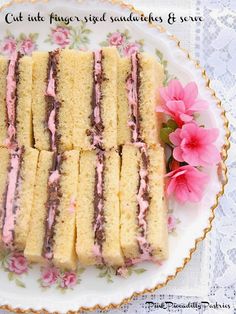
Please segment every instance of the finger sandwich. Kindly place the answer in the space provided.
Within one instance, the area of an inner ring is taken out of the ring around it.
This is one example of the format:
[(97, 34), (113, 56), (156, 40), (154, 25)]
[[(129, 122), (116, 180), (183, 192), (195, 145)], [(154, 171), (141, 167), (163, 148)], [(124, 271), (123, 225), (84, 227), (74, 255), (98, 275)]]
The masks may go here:
[(134, 53), (129, 57), (119, 58), (118, 65), (118, 145), (122, 145), (126, 143), (143, 142), (149, 145), (155, 144), (159, 142), (159, 132), (162, 121), (155, 112), (155, 109), (159, 102), (159, 89), (162, 85), (164, 75), (163, 72), (163, 67), (157, 62), (155, 58), (145, 53)]
[(164, 194), (164, 177), (165, 171), (164, 152), (162, 147), (158, 146), (149, 148), (144, 144), (128, 144), (124, 146), (123, 145), (120, 190), (121, 229), (121, 245), (125, 258), (127, 264), (134, 264), (140, 261), (150, 260), (155, 261), (159, 261), (167, 258), (168, 252), (167, 212)]
[(77, 242), (76, 247), (77, 253), (80, 263), (84, 265), (105, 264), (112, 266), (119, 266), (123, 264), (123, 259), (120, 244), (120, 236), (119, 189), (119, 178), (120, 160), (119, 155), (114, 149), (106, 152), (98, 150), (94, 151), (82, 151), (80, 161), (80, 168), (77, 209)]
[(73, 50), (61, 50), (57, 49), (51, 52), (34, 52), (32, 56), (33, 62), (33, 88), (32, 92), (34, 96), (32, 100), (33, 118), (33, 123), (35, 147), (40, 150), (57, 151), (72, 150), (72, 140), (73, 118), (72, 114), (73, 104), (73, 83), (74, 77), (73, 73), (74, 69), (74, 65)]
[(23, 147), (12, 150), (6, 148), (0, 147), (0, 158), (1, 162), (0, 181), (0, 241), (1, 245), (9, 249), (24, 250), (29, 231), (31, 211), (32, 210), (33, 194), (35, 181), (38, 156), (38, 151), (32, 148), (25, 148)]
[(28, 237), (25, 252), (25, 256), (32, 262), (38, 262), (42, 263), (51, 262), (58, 267), (68, 269), (76, 269), (75, 239), (75, 204), (77, 200), (77, 190), (79, 158), (79, 153), (76, 151), (69, 151), (59, 154), (53, 152), (41, 151), (37, 171), (37, 184), (35, 187), (34, 198), (29, 236)]
[(80, 51), (75, 53), (75, 72), (74, 99), (75, 99), (73, 116), (74, 118), (73, 143), (75, 149), (89, 150), (94, 148), (105, 149), (109, 149), (117, 146), (117, 71), (118, 55), (117, 50), (113, 47), (107, 47), (94, 52), (82, 52)]
[(10, 60), (0, 55), (0, 134), (0, 146), (11, 148), (17, 145), (19, 146), (32, 147), (32, 122), (31, 103), (32, 95), (31, 91), (32, 87), (32, 57), (24, 56), (16, 52), (11, 55)]

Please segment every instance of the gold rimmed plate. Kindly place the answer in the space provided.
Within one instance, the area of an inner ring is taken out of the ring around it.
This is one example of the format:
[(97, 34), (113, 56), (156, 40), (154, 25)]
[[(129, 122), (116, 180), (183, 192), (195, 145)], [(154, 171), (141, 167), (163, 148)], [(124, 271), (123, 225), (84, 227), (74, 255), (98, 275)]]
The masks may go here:
[[(9, 269), (13, 256), (1, 256), (0, 271), (0, 308), (20, 312), (75, 312), (79, 310), (110, 309), (128, 302), (135, 296), (148, 292), (152, 292), (164, 286), (180, 272), (191, 258), (199, 242), (204, 239), (207, 233), (211, 228), (214, 217), (214, 210), (217, 206), (219, 198), (223, 193), (227, 179), (225, 161), (229, 144), (229, 136), (228, 123), (222, 106), (211, 87), (205, 72), (198, 64), (192, 60), (187, 51), (182, 49), (178, 40), (167, 32), (159, 25), (142, 22), (112, 22), (111, 16), (127, 16), (132, 12), (139, 16), (143, 13), (136, 10), (131, 6), (118, 1), (85, 0), (81, 1), (70, 0), (65, 3), (59, 0), (44, 1), (12, 1), (2, 6), (0, 14), (0, 42), (1, 52), (6, 54), (16, 47), (25, 53), (29, 54), (34, 50), (49, 50), (67, 46), (74, 49), (93, 50), (106, 45), (116, 44), (121, 54), (128, 54), (134, 49), (145, 51), (155, 56), (165, 67), (166, 81), (176, 76), (183, 84), (193, 81), (197, 83), (200, 97), (209, 103), (209, 109), (200, 116), (201, 123), (208, 127), (217, 127), (220, 132), (216, 145), (221, 152), (222, 160), (220, 167), (221, 176), (219, 176), (219, 166), (212, 166), (207, 168), (210, 180), (201, 202), (194, 204), (181, 205), (173, 201), (169, 202), (169, 207), (177, 222), (174, 234), (170, 234), (169, 239), (170, 250), (169, 259), (160, 265), (156, 265), (152, 263), (144, 263), (131, 268), (127, 279), (117, 277), (112, 269), (91, 267), (84, 269), (80, 268), (76, 274), (76, 284), (63, 289), (62, 279), (69, 274), (61, 273), (57, 281), (49, 280), (45, 286), (46, 278), (53, 274), (47, 273), (38, 266), (33, 266), (20, 275)], [(5, 14), (10, 13), (17, 17), (21, 11), (24, 21), (5, 24)], [(39, 11), (46, 21), (28, 22), (28, 15), (37, 16)], [(63, 19), (67, 23), (66, 17), (76, 17), (70, 24), (61, 23)], [(105, 11), (106, 22), (100, 21), (94, 22), (93, 16), (102, 19)], [(58, 18), (54, 18), (50, 24), (50, 13), (56, 14)], [(91, 14), (91, 21), (85, 22), (85, 17), (89, 18)]]

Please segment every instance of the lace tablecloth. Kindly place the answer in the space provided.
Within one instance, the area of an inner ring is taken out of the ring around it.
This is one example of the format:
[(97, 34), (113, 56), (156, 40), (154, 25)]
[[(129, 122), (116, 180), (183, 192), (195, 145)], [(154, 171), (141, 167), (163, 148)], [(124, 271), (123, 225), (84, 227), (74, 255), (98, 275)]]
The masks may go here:
[[(236, 313), (236, 227), (236, 106), (236, 0), (125, 0), (139, 9), (147, 13), (152, 11), (154, 15), (166, 15), (170, 12), (174, 12), (178, 16), (204, 16), (204, 22), (167, 25), (162, 25), (180, 39), (183, 47), (188, 49), (194, 58), (198, 59), (207, 72), (213, 88), (222, 102), (230, 122), (231, 138), (231, 147), (227, 161), (229, 181), (226, 187), (224, 196), (220, 199), (220, 204), (216, 211), (216, 215), (211, 232), (200, 246), (190, 262), (174, 281), (169, 283), (168, 286), (151, 295), (144, 295), (135, 299), (131, 303), (108, 313), (184, 313)], [(225, 304), (230, 305), (230, 309), (222, 308), (217, 310), (207, 307), (199, 309), (193, 302), (199, 302), (207, 301), (213, 304)], [(149, 301), (160, 304), (167, 301), (182, 305), (193, 304), (192, 308), (175, 307), (171, 305), (166, 309), (150, 306)], [(0, 4), (6, 1), (0, 0)]]

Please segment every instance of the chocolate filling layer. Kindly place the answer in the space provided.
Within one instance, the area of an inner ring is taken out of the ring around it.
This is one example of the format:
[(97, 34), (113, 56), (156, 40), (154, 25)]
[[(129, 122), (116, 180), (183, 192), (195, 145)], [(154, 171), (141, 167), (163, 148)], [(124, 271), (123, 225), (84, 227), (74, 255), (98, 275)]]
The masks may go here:
[(103, 263), (102, 254), (102, 247), (103, 243), (105, 240), (105, 234), (104, 225), (105, 221), (104, 212), (104, 175), (105, 159), (105, 155), (104, 151), (99, 151), (97, 152), (96, 159), (95, 179), (94, 194), (94, 218), (93, 222), (94, 236), (94, 253), (98, 261), (98, 262)]
[(128, 126), (130, 127), (131, 133), (131, 142), (133, 143), (142, 141), (141, 137), (140, 126), (140, 119), (141, 121), (139, 104), (140, 102), (140, 93), (139, 93), (141, 82), (140, 72), (141, 68), (139, 57), (138, 53), (135, 53), (131, 55), (131, 72), (127, 78), (126, 81), (126, 86), (128, 94), (129, 110), (129, 117)]
[(139, 173), (138, 196), (137, 195), (138, 203), (138, 208), (137, 212), (138, 218), (139, 232), (138, 241), (141, 258), (148, 259), (148, 257), (152, 255), (151, 252), (150, 245), (147, 241), (147, 215), (149, 208), (150, 200), (149, 189), (149, 185), (148, 170), (150, 162), (149, 159), (146, 146), (142, 145), (139, 149), (140, 150), (141, 158)]
[(49, 53), (47, 71), (47, 87), (45, 97), (47, 105), (46, 110), (46, 119), (45, 117), (46, 123), (45, 123), (47, 130), (48, 128), (50, 145), (50, 150), (57, 151), (61, 136), (58, 132), (59, 114), (59, 109), (61, 105), (60, 101), (57, 98), (57, 91), (58, 81), (57, 77), (58, 71), (59, 56), (60, 52), (57, 48), (57, 50), (50, 52)]
[[(13, 93), (11, 93), (11, 98), (15, 100), (12, 113), (10, 115), (9, 112), (11, 111), (7, 106), (7, 102), (6, 105), (6, 119), (5, 119), (8, 132), (7, 147), (12, 147), (16, 145), (17, 143), (17, 111), (18, 97), (17, 88), (19, 81), (19, 75), (20, 77), (19, 70), (19, 62), (23, 55), (19, 52), (17, 52), (14, 71), (13, 80), (14, 81), (16, 85)], [(11, 61), (12, 60), (9, 60), (8, 65), (8, 74), (9, 72), (9, 68)], [(10, 134), (13, 133), (12, 135)]]
[(87, 135), (91, 137), (90, 142), (93, 147), (96, 148), (102, 149), (103, 148), (102, 139), (103, 141), (102, 136), (104, 129), (101, 112), (102, 108), (101, 107), (102, 96), (101, 87), (102, 83), (104, 80), (104, 75), (103, 70), (102, 61), (104, 57), (101, 49), (100, 51), (96, 52), (93, 53), (93, 84), (91, 100), (91, 106), (92, 112), (90, 116), (90, 120), (91, 128), (90, 130), (87, 130)]
[(58, 209), (62, 195), (60, 183), (60, 170), (62, 162), (65, 158), (63, 154), (57, 155), (59, 154), (53, 153), (52, 167), (49, 173), (49, 176), (47, 192), (48, 196), (47, 201), (45, 205), (47, 209), (45, 224), (45, 233), (42, 256), (50, 260), (53, 258), (53, 254), (54, 236), (55, 231), (56, 217), (58, 214)]
[(18, 211), (20, 210), (20, 206), (19, 201), (20, 197), (19, 193), (19, 189), (21, 182), (20, 170), (22, 165), (23, 157), (25, 150), (23, 146), (22, 148), (18, 148), (10, 151), (10, 157), (8, 169), (8, 175), (6, 187), (3, 197), (3, 206), (0, 214), (1, 216), (1, 226), (0, 224), (2, 235), (2, 239), (4, 244), (8, 247), (14, 247), (14, 236), (15, 238), (14, 229), (15, 225)]

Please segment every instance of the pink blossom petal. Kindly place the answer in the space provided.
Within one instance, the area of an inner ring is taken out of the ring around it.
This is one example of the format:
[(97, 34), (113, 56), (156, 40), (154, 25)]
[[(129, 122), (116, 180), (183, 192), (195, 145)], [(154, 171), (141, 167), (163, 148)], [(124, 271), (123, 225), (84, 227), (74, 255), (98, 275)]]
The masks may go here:
[[(200, 170), (195, 169), (195, 171), (191, 173), (193, 174), (187, 178), (187, 184), (191, 192), (189, 196), (190, 197), (189, 200), (193, 202), (197, 202), (201, 200), (203, 193), (203, 189), (204, 189), (206, 184), (208, 183), (209, 179), (208, 175), (204, 173), (199, 171)], [(199, 185), (199, 180), (202, 183), (200, 184)]]
[(162, 89), (161, 87), (159, 91), (160, 93), (161, 98), (165, 101), (163, 102), (165, 102), (170, 100), (167, 89), (166, 87), (162, 87)]
[(193, 179), (188, 177), (186, 180), (187, 180), (188, 189), (191, 191), (196, 192), (194, 193), (200, 194), (202, 190), (202, 185), (200, 186), (196, 180), (199, 180), (195, 178)]
[(192, 189), (190, 193), (189, 191), (189, 201), (192, 202), (199, 202), (201, 200), (202, 196), (202, 190), (198, 192), (197, 192), (193, 190)]
[(177, 146), (181, 144), (181, 140), (182, 140), (180, 136), (181, 132), (181, 129), (179, 128), (177, 128), (174, 132), (170, 133), (169, 137), (171, 142), (175, 145)]
[(173, 194), (175, 190), (176, 186), (175, 180), (171, 180), (168, 182), (167, 191), (167, 195), (169, 196)]
[(199, 160), (199, 154), (197, 150), (191, 149), (183, 149), (182, 153), (182, 157), (184, 161), (186, 161), (189, 165), (194, 166), (200, 166), (201, 164)]
[(179, 171), (173, 171), (174, 173), (172, 175), (173, 178), (178, 178), (180, 176), (184, 175), (187, 171), (188, 170), (183, 167), (181, 167), (177, 170)]
[(176, 114), (178, 112), (184, 112), (185, 110), (185, 106), (183, 102), (184, 101), (179, 101), (175, 100), (175, 101), (170, 100), (172, 101), (167, 101), (166, 103), (166, 107), (172, 112)]
[(193, 120), (193, 117), (192, 116), (187, 114), (181, 113), (180, 116), (181, 120), (185, 122), (189, 122)]
[(181, 81), (175, 80), (171, 80), (168, 86), (168, 94), (170, 98), (170, 99), (175, 100), (182, 100), (184, 96), (184, 90), (180, 82)]
[(202, 162), (200, 163), (203, 165), (207, 165), (218, 164), (216, 163), (220, 162), (220, 154), (216, 147), (212, 144), (205, 147), (200, 151), (200, 158)]
[(184, 95), (183, 100), (186, 106), (186, 108), (189, 108), (194, 102), (197, 97), (198, 93), (198, 88), (196, 83), (194, 82), (189, 82), (184, 88)]
[(190, 112), (194, 113), (195, 112), (202, 111), (206, 110), (209, 106), (208, 102), (203, 100), (198, 99), (198, 100), (195, 101), (193, 105), (190, 105), (192, 106), (188, 108)]
[(187, 171), (186, 167), (181, 167), (177, 169), (170, 172), (166, 174), (165, 173), (165, 177), (174, 177), (172, 178), (178, 177), (178, 176), (183, 174), (187, 172)]
[[(187, 182), (189, 189), (190, 190), (196, 194), (199, 195), (199, 198), (202, 198), (200, 197), (202, 193), (204, 186), (205, 188), (206, 183), (208, 183), (208, 176), (205, 177), (207, 178), (203, 177), (196, 179), (197, 178), (193, 179), (191, 177), (187, 178)], [(201, 185), (198, 184), (198, 183), (200, 179)]]
[(194, 123), (189, 123), (183, 126), (181, 131), (181, 135), (180, 135), (182, 139), (185, 139), (187, 141), (191, 140), (193, 136), (195, 136), (198, 130), (198, 126)]
[[(205, 184), (205, 178), (208, 176), (201, 172), (199, 170), (195, 169), (196, 171), (189, 172), (189, 176), (186, 179), (186, 181), (190, 190), (193, 191), (197, 192), (195, 193), (200, 193), (202, 190), (202, 185)], [(198, 184), (199, 180), (201, 180), (201, 185)], [(198, 172), (199, 174), (196, 173)]]
[(202, 128), (201, 131), (202, 138), (201, 139), (201, 143), (204, 144), (209, 144), (215, 142), (219, 135), (219, 129), (215, 128), (210, 129), (206, 129)]
[(193, 178), (196, 180), (195, 182), (197, 183), (199, 180), (203, 181), (204, 184), (208, 182), (208, 175), (205, 173), (201, 171), (196, 168), (192, 167), (192, 171), (191, 172), (189, 171), (190, 176), (189, 177), (190, 181), (192, 177)]
[(173, 154), (174, 159), (175, 159), (180, 162), (183, 162), (184, 161), (182, 149), (180, 147), (176, 147), (175, 149), (174, 147)]
[(175, 193), (176, 198), (178, 199), (180, 203), (182, 203), (186, 202), (189, 198), (189, 192), (187, 186), (184, 184), (180, 184), (176, 186)]

